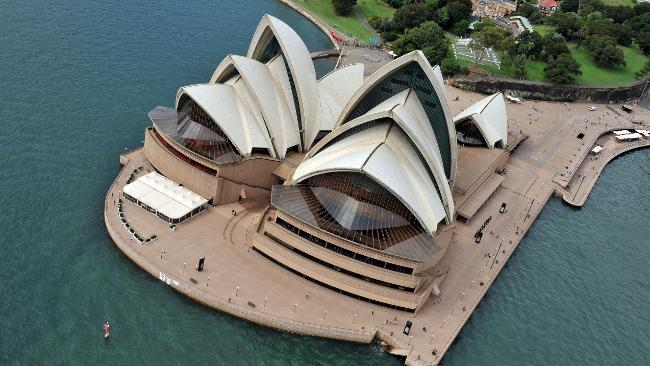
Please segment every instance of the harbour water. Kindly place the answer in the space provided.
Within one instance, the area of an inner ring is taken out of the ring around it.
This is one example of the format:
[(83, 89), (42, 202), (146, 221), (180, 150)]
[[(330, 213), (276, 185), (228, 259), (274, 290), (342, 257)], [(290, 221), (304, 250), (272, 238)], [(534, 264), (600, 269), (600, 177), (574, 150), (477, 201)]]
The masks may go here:
[[(114, 247), (102, 223), (103, 195), (117, 173), (119, 154), (141, 144), (147, 113), (155, 105), (172, 105), (178, 86), (206, 81), (226, 53), (244, 54), (261, 15), (267, 12), (294, 26), (313, 51), (330, 47), (327, 37), (303, 17), (273, 0), (207, 1), (142, 0), (138, 2), (85, 0), (20, 2), (7, 0), (1, 2), (0, 63), (0, 173), (0, 239), (0, 316), (0, 365), (127, 365), (223, 364), (228, 365), (401, 365), (402, 361), (382, 352), (377, 345), (356, 345), (288, 334), (265, 329), (206, 308), (178, 294), (136, 267)], [(584, 208), (576, 211), (552, 199), (444, 360), (445, 365), (537, 365), (560, 364), (583, 365), (645, 365), (650, 356), (650, 265), (650, 149), (616, 159), (606, 170)], [(111, 323), (111, 340), (104, 342), (101, 326), (108, 319)], [(328, 71), (333, 62), (317, 61), (319, 75)]]

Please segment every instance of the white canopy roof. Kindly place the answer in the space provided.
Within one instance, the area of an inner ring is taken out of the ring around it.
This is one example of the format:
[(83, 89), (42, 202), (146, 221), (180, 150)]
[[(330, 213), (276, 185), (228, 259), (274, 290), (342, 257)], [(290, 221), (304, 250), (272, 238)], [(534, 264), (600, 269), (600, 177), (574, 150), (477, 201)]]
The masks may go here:
[(454, 123), (456, 124), (469, 119), (477, 126), (490, 149), (493, 148), (498, 141), (502, 141), (504, 148), (507, 144), (507, 117), (504, 98), (502, 93), (497, 93), (483, 99), (469, 107), (454, 118)]
[(207, 204), (208, 200), (185, 188), (172, 181), (156, 172), (152, 172), (123, 187), (123, 192), (140, 201), (171, 219), (179, 219), (197, 208)]
[(650, 137), (650, 132), (649, 130), (637, 129), (636, 128), (636, 132), (641, 134), (645, 136), (646, 137)]
[(615, 137), (619, 140), (633, 140), (638, 139), (642, 137), (642, 135), (638, 133), (630, 133), (626, 134), (620, 134)]

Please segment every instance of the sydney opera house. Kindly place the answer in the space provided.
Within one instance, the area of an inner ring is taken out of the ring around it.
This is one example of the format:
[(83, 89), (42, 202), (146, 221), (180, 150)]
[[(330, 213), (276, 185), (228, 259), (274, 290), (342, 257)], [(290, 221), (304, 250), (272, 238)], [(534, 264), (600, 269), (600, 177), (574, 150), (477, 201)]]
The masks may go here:
[(216, 206), (242, 200), (257, 201), (267, 208), (249, 244), (255, 254), (313, 283), (362, 301), (414, 313), (438, 288), (437, 278), (430, 273), (454, 240), (450, 230), (457, 220), (469, 221), (501, 183), (502, 177), (494, 171), (504, 163), (517, 140), (509, 137), (503, 95), (494, 94), (469, 107), (456, 117), (452, 116), (445, 94), (445, 87), (439, 68), (431, 66), (422, 52), (415, 51), (395, 59), (367, 78), (362, 64), (343, 65), (318, 80), (308, 49), (295, 31), (281, 21), (266, 14), (259, 23), (246, 56), (228, 55), (217, 67), (208, 83), (180, 87), (174, 108), (156, 107), (148, 114), (154, 124), (145, 131), (144, 155), (158, 173)]

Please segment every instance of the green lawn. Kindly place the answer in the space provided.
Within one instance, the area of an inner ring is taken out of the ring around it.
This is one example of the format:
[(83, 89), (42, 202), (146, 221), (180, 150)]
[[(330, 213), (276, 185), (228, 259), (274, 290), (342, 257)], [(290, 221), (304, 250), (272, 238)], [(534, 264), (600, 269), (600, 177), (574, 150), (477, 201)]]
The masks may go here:
[[(544, 62), (537, 61), (527, 62), (527, 80), (540, 81), (544, 81), (544, 75), (543, 71), (545, 66)], [(483, 65), (482, 68), (491, 74), (495, 75), (511, 77), (513, 73), (513, 69), (504, 67), (498, 68), (491, 66)], [(466, 61), (462, 64), (469, 65), (470, 63)]]
[[(641, 69), (649, 58), (643, 55), (637, 47), (618, 47), (623, 50), (626, 63), (625, 67), (606, 68), (598, 66), (593, 63), (589, 55), (585, 52), (584, 47), (577, 48), (577, 43), (569, 43), (569, 48), (572, 55), (581, 66), (582, 75), (577, 78), (576, 83), (581, 84), (612, 85), (617, 85), (626, 84), (635, 81), (635, 73)], [(539, 61), (529, 61), (527, 64), (527, 80), (544, 81), (544, 74), (545, 62)], [(482, 66), (482, 68), (491, 74), (503, 76), (512, 76), (512, 69), (503, 67), (500, 69), (488, 66)], [(462, 60), (461, 65), (469, 65), (470, 63)]]
[[(357, 38), (361, 43), (368, 43), (370, 39), (374, 36), (355, 15), (354, 12), (345, 17), (336, 15), (333, 8), (331, 0), (291, 0), (295, 3), (317, 16), (340, 32), (349, 36)], [(378, 0), (359, 0), (358, 5), (365, 16), (375, 15), (382, 16), (390, 16), (395, 10), (389, 7)]]
[(633, 1), (635, 0), (602, 0), (603, 4), (605, 5), (614, 6), (619, 5), (623, 5), (632, 7), (636, 5), (637, 4)]
[(623, 47), (619, 46), (623, 51), (626, 63), (625, 67), (606, 68), (600, 67), (594, 64), (589, 56), (585, 51), (584, 47), (577, 48), (575, 43), (570, 43), (569, 45), (572, 55), (581, 65), (582, 76), (577, 79), (577, 83), (588, 84), (598, 84), (615, 85), (628, 83), (635, 80), (635, 73), (640, 70), (648, 59), (636, 48)]
[(545, 36), (547, 34), (551, 33), (555, 31), (555, 27), (547, 25), (533, 25), (534, 30), (538, 32), (541, 36)]
[(392, 17), (396, 10), (385, 3), (381, 1), (377, 0), (357, 0), (357, 6), (366, 17), (374, 16), (383, 17)]

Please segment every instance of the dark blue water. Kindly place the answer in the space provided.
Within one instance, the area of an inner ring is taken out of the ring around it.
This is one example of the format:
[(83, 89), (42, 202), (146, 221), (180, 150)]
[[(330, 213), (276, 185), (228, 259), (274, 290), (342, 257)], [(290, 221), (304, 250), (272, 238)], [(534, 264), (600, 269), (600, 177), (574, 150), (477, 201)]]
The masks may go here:
[[(0, 229), (0, 365), (185, 365), (189, 364), (244, 365), (400, 365), (401, 361), (380, 351), (376, 346), (355, 345), (299, 336), (268, 330), (208, 309), (184, 298), (131, 264), (111, 243), (102, 224), (103, 195), (118, 171), (118, 154), (141, 144), (148, 111), (157, 104), (172, 105), (178, 86), (206, 81), (226, 53), (244, 54), (261, 14), (268, 12), (284, 20), (298, 31), (312, 50), (330, 47), (327, 38), (310, 23), (275, 0), (205, 1), (25, 1), (5, 0), (0, 3)], [(650, 151), (641, 151), (615, 161), (605, 173), (585, 208), (577, 212), (552, 200), (445, 360), (446, 365), (648, 364), (649, 355), (649, 264)], [(107, 318), (112, 322), (112, 341), (104, 343), (99, 327)], [(321, 75), (333, 64), (327, 61), (317, 64)]]

